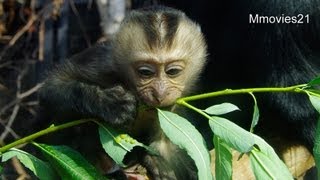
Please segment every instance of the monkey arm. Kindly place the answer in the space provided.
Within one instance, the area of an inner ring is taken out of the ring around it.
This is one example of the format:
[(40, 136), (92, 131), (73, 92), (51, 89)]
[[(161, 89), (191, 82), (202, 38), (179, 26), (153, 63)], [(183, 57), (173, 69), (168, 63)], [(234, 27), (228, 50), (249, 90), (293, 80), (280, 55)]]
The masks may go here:
[(129, 120), (133, 120), (135, 116), (136, 106), (136, 100), (134, 96), (117, 77), (112, 61), (108, 56), (108, 46), (100, 46), (89, 49), (73, 57), (60, 66), (51, 74), (49, 76), (39, 93), (40, 105), (51, 111), (50, 114), (54, 116), (54, 119), (66, 119), (70, 120), (78, 118), (86, 118), (90, 117), (103, 119), (113, 125), (121, 124)]

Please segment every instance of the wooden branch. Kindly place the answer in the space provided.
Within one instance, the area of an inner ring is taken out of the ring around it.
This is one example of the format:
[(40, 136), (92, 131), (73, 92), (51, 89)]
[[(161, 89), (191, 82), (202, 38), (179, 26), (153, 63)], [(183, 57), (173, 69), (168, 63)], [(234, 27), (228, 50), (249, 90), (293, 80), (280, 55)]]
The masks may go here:
[(0, 141), (4, 141), (5, 137), (6, 138), (10, 131), (12, 125), (19, 111), (20, 107), (18, 104), (16, 104), (13, 109), (13, 110), (12, 114), (11, 114), (7, 124), (6, 124), (4, 132), (2, 133), (0, 137)]

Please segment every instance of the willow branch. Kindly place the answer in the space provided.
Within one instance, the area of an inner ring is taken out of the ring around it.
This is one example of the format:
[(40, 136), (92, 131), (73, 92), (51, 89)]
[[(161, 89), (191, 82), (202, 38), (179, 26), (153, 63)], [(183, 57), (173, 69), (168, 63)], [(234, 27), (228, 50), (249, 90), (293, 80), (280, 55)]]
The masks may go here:
[(236, 89), (235, 90), (231, 89), (227, 89), (219, 91), (208, 93), (201, 94), (192, 96), (185, 97), (178, 99), (176, 103), (180, 105), (183, 105), (183, 101), (184, 102), (199, 100), (209, 98), (226, 95), (244, 94), (253, 93), (259, 93), (266, 92), (270, 93), (275, 92), (284, 92), (301, 93), (305, 93), (305, 91), (300, 88), (302, 88), (307, 86), (307, 84), (300, 84), (302, 85), (298, 85), (286, 87), (276, 87), (270, 88), (272, 87), (256, 88)]
[(49, 127), (45, 129), (30, 135), (15, 141), (7, 145), (0, 148), (0, 154), (5, 152), (11, 148), (16, 147), (16, 146), (31, 142), (32, 141), (37, 138), (50, 133), (68, 128), (74, 126), (93, 121), (92, 119), (81, 119), (83, 120), (78, 120), (63, 124), (58, 126), (52, 125)]

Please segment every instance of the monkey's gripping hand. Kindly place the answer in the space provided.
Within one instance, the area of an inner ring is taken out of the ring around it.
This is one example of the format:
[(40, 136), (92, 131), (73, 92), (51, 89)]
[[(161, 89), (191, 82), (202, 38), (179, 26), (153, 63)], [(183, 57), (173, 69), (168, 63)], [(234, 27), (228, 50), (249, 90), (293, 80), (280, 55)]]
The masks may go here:
[(124, 89), (123, 87), (119, 85), (108, 89), (104, 89), (99, 92), (98, 93), (97, 105), (92, 108), (91, 108), (94, 114), (101, 118), (112, 125), (117, 126), (130, 126), (131, 122), (135, 119), (137, 112), (137, 103), (134, 94), (129, 91)]
[(171, 167), (169, 163), (162, 157), (160, 156), (156, 156), (146, 155), (143, 159), (143, 164), (152, 178), (152, 179), (157, 180), (177, 180), (177, 178), (174, 171)]
[(183, 151), (179, 152), (174, 155), (178, 157), (173, 157), (173, 158), (169, 160), (162, 156), (146, 155), (144, 157), (142, 161), (142, 165), (146, 168), (148, 173), (151, 177), (152, 179), (157, 180), (178, 180), (182, 179), (189, 180), (197, 180), (196, 168), (192, 160), (191, 162), (189, 157), (187, 159)]
[(57, 78), (50, 78), (46, 82), (39, 93), (40, 104), (53, 115), (55, 119), (68, 120), (72, 120), (80, 118), (96, 118), (104, 120), (109, 124), (113, 126), (117, 126), (130, 125), (135, 118), (137, 109), (136, 106), (136, 99), (133, 93), (120, 85), (115, 85), (104, 89), (99, 86), (84, 83), (77, 81), (69, 81), (67, 82)]

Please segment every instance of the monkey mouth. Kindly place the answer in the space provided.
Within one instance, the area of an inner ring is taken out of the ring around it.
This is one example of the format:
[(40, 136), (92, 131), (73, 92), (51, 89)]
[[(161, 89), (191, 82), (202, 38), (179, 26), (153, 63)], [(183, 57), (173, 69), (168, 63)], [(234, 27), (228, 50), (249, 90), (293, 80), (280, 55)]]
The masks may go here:
[(144, 104), (149, 107), (156, 108), (164, 108), (172, 106), (175, 102), (176, 101), (171, 101), (163, 100), (165, 101), (160, 101), (155, 98), (143, 98), (142, 100), (143, 104)]
[(156, 108), (162, 108), (174, 105), (177, 98), (180, 94), (169, 92), (171, 93), (165, 93), (164, 95), (160, 95), (157, 93), (152, 92), (154, 91), (144, 91), (139, 93), (139, 98), (142, 103), (147, 105), (148, 106)]
[(145, 101), (145, 102), (148, 106), (156, 108), (160, 108), (165, 107), (170, 105), (168, 105), (163, 103), (156, 100), (152, 101)]

